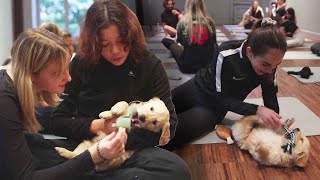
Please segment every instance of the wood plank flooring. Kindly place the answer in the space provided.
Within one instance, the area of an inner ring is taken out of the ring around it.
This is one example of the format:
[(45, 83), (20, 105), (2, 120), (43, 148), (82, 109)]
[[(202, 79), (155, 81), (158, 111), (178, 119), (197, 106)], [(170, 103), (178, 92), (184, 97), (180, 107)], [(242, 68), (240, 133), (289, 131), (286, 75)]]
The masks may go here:
[[(241, 150), (235, 145), (219, 144), (187, 145), (183, 148), (177, 149), (174, 152), (183, 158), (189, 166), (194, 180), (213, 180), (217, 179), (228, 180), (226, 179), (235, 180), (283, 180), (289, 180), (320, 179), (320, 136), (311, 136), (309, 139), (311, 144), (311, 148), (308, 166), (303, 170), (298, 170), (294, 169), (259, 166), (249, 153)], [(286, 97), (290, 96), (298, 98), (302, 102), (318, 116), (320, 116), (320, 86), (315, 84), (303, 84), (298, 81), (294, 77), (288, 76), (286, 72), (281, 69), (281, 67), (291, 67), (316, 66), (320, 66), (320, 60), (285, 60), (279, 65), (278, 76), (278, 84), (279, 88), (278, 97)], [(248, 96), (252, 98), (257, 98), (261, 97), (261, 90), (259, 86)], [(171, 66), (168, 63), (167, 66)]]

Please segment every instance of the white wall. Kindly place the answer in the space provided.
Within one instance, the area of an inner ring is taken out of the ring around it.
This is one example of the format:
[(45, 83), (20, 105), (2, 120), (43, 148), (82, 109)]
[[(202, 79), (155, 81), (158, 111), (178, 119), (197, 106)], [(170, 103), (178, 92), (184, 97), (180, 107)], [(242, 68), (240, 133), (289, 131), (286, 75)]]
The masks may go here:
[(4, 0), (0, 0), (1, 7), (0, 14), (0, 24), (3, 26), (1, 31), (0, 32), (0, 65), (3, 63), (6, 58), (10, 56), (10, 52), (13, 41), (13, 29), (12, 10), (12, 1)]
[(286, 8), (292, 7), (295, 11), (297, 19), (298, 25), (303, 31), (309, 32), (315, 34), (320, 35), (320, 31), (319, 14), (320, 1), (318, 0), (287, 0), (287, 4)]

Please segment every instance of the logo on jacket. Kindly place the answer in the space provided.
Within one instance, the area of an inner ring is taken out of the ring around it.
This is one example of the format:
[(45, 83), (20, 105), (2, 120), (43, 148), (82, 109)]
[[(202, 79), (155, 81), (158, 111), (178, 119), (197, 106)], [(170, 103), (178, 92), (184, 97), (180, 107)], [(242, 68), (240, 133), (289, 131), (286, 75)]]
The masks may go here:
[(133, 71), (129, 71), (128, 76), (131, 77), (135, 77), (135, 73), (134, 75)]
[(239, 81), (241, 80), (244, 80), (246, 78), (244, 77), (239, 77), (233, 76), (233, 78), (231, 79)]

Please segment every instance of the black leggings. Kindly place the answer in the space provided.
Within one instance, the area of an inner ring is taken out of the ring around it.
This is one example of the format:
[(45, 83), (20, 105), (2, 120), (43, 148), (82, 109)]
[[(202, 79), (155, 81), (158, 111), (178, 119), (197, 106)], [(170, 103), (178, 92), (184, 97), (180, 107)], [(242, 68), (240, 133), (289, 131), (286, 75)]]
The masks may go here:
[(205, 135), (213, 130), (216, 124), (220, 123), (226, 113), (218, 113), (213, 109), (212, 104), (215, 102), (211, 102), (209, 97), (204, 95), (197, 89), (192, 78), (191, 80), (172, 90), (172, 99), (174, 104), (178, 119), (178, 124), (176, 130), (175, 137), (163, 148), (170, 150), (176, 147), (181, 146), (199, 138)]
[[(163, 149), (155, 147), (151, 147), (140, 150), (136, 152), (121, 166), (119, 168), (98, 173), (93, 170), (93, 171), (81, 177), (81, 179), (86, 179), (105, 180), (103, 179), (122, 180), (126, 179), (131, 180), (147, 180), (151, 179), (160, 180), (166, 179), (171, 180), (191, 180), (191, 174), (189, 169), (185, 162), (177, 155)], [(38, 167), (41, 169), (52, 167), (58, 164), (65, 162), (67, 160), (60, 156), (54, 148), (57, 146), (66, 148), (72, 150), (79, 144), (71, 140), (52, 140), (44, 139), (41, 134), (31, 133), (25, 133), (25, 136), (31, 151), (34, 156), (34, 160)]]

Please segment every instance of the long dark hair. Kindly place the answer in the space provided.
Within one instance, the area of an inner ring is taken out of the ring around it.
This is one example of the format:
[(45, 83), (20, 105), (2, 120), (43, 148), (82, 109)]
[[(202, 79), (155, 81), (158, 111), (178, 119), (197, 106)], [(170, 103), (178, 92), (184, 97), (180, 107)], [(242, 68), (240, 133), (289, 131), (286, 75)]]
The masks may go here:
[(290, 7), (290, 9), (289, 7), (286, 11), (289, 15), (290, 13), (290, 18), (287, 19), (296, 23), (296, 22), (295, 10), (294, 9)]
[(88, 10), (85, 17), (84, 23), (82, 24), (79, 38), (78, 51), (80, 55), (81, 59), (85, 60), (92, 64), (96, 63), (101, 57), (102, 46), (101, 46), (99, 38), (99, 32), (103, 29), (107, 28), (111, 25), (116, 25), (119, 30), (121, 39), (123, 43), (127, 45), (130, 50), (129, 55), (134, 62), (137, 63), (140, 61), (145, 54), (147, 49), (145, 38), (140, 24), (136, 16), (126, 5), (121, 2), (117, 0), (105, 0), (94, 2)]

